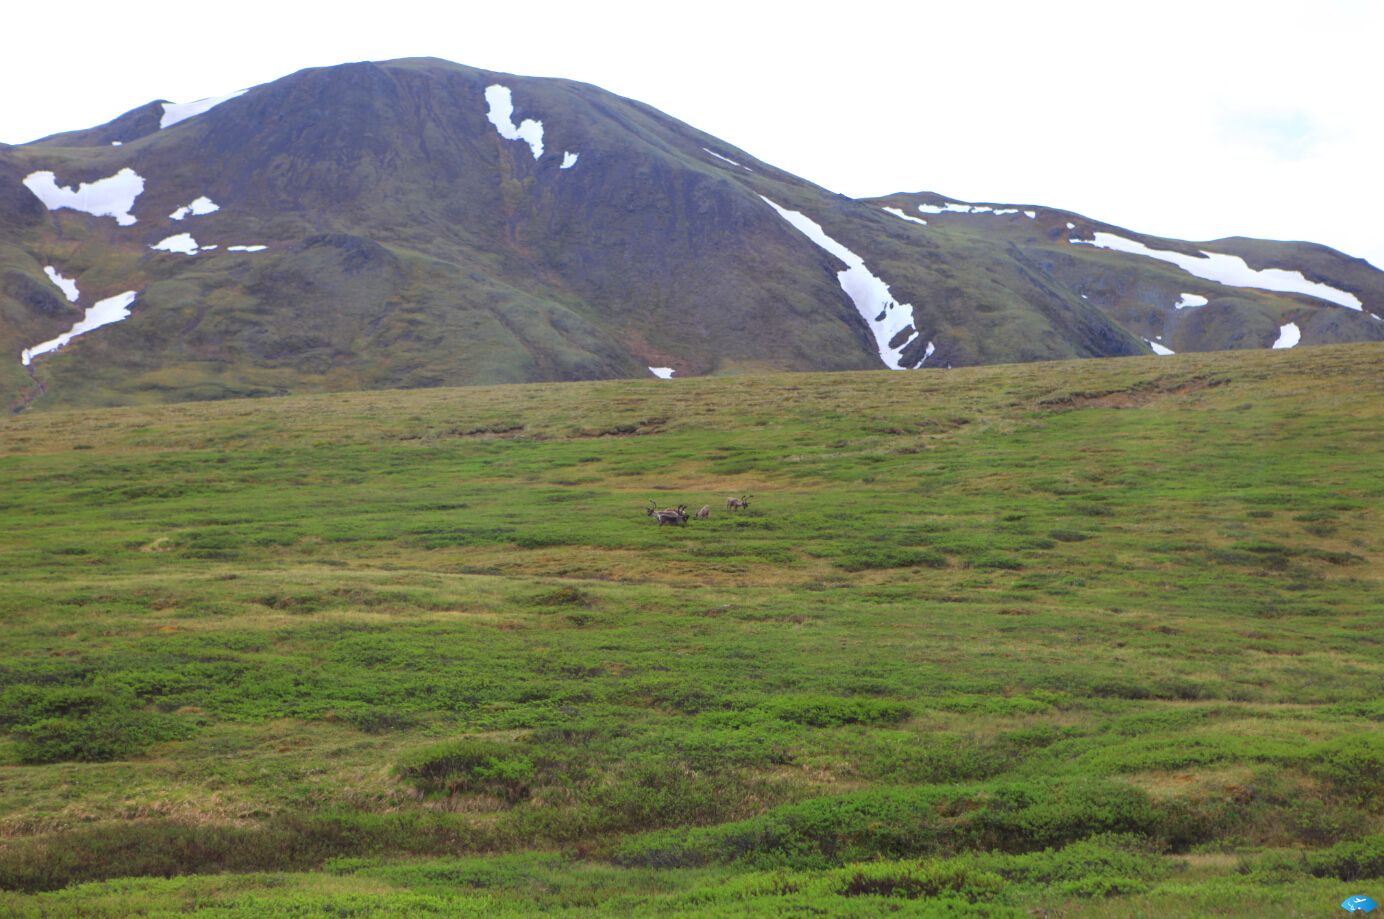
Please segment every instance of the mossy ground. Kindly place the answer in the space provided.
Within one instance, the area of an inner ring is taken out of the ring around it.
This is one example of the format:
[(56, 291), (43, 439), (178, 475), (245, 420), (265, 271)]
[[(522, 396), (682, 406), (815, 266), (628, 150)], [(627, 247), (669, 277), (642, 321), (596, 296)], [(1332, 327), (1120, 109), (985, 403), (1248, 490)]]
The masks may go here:
[[(1316, 915), (1380, 882), (1384, 745), (1379, 724), (1384, 349), (1371, 345), (893, 374), (795, 375), (368, 393), (22, 415), (0, 423), (0, 619), (0, 887), (0, 911), (37, 915), (208, 915), (871, 914)], [(710, 521), (660, 528), (642, 513), (646, 500), (713, 506)], [(748, 493), (749, 512), (724, 511), (724, 497)]]

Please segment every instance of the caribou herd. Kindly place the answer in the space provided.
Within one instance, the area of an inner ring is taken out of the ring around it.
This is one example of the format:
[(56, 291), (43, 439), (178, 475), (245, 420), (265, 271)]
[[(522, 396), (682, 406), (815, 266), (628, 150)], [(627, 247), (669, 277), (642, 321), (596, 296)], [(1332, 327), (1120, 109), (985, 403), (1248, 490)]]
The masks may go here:
[[(682, 504), (674, 508), (658, 509), (655, 501), (651, 499), (646, 510), (646, 515), (655, 519), (659, 525), (685, 525), (692, 516), (702, 521), (708, 519), (711, 513), (711, 505), (704, 505), (692, 515), (687, 512), (688, 505)], [(754, 495), (742, 495), (738, 497), (730, 497), (726, 499), (726, 506), (729, 511), (748, 509), (750, 499)]]

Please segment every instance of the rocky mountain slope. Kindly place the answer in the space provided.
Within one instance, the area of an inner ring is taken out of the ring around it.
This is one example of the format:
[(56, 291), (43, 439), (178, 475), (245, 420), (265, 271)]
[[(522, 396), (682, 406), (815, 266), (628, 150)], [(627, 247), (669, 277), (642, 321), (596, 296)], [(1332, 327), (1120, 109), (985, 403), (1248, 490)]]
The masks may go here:
[(1195, 244), (1149, 237), (1063, 211), (1033, 205), (965, 204), (924, 192), (860, 201), (835, 195), (646, 106), (577, 82), (499, 75), (430, 58), (311, 69), (220, 99), (143, 105), (102, 126), (0, 150), (0, 356), (0, 398), (15, 407), (148, 402), (290, 392), (552, 380), (733, 373), (756, 369), (910, 369), (1011, 361), (1384, 339), (1384, 272), (1322, 246), (1235, 238)]

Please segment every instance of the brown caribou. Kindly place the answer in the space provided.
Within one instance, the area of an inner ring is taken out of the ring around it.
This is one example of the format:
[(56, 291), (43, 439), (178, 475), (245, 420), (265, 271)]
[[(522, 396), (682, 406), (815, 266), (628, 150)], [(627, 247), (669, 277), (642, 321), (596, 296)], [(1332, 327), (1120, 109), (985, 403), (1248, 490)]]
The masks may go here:
[(684, 525), (689, 518), (686, 509), (687, 505), (683, 504), (674, 509), (657, 509), (655, 501), (650, 500), (649, 507), (645, 510), (647, 515), (655, 518), (659, 525), (669, 524), (674, 525)]

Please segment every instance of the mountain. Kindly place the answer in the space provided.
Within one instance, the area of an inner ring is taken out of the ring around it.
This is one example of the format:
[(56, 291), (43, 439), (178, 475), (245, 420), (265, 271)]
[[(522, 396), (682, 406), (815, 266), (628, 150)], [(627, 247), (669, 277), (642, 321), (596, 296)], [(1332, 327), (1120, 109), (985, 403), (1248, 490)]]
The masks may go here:
[(1323, 246), (1235, 238), (1198, 244), (1154, 238), (1046, 206), (959, 202), (927, 192), (856, 201), (827, 191), (649, 107), (579, 82), (502, 75), (429, 58), (310, 69), (227, 97), (183, 105), (152, 101), (101, 126), (0, 149), (0, 354), (0, 396), (15, 407), (134, 403), (296, 392), (507, 382), (737, 373), (752, 370), (906, 368), (1383, 339), (1384, 272)]

